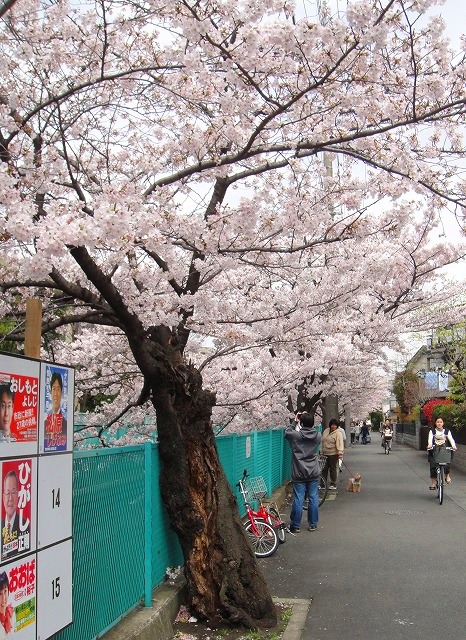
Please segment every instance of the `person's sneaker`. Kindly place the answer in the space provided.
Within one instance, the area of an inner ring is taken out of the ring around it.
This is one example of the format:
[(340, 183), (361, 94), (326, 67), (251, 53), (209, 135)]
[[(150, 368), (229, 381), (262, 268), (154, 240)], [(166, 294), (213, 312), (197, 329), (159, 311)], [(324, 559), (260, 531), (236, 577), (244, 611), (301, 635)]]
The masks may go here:
[(300, 532), (300, 528), (298, 528), (290, 527), (290, 533), (291, 533), (295, 534)]
[(317, 529), (317, 525), (310, 525), (309, 527), (309, 531), (316, 531)]
[(338, 487), (334, 484), (330, 484), (328, 488), (331, 490), (336, 490), (337, 488)]
[(305, 504), (304, 506), (303, 504), (303, 510), (307, 510), (308, 508), (309, 507)]

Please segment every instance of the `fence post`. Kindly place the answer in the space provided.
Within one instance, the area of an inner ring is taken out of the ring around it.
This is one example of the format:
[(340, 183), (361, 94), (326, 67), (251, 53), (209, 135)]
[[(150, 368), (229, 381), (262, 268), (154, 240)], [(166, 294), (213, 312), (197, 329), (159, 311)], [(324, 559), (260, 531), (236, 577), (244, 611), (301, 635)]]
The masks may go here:
[(273, 456), (273, 431), (271, 427), (269, 430), (269, 440), (268, 463), (268, 486), (270, 494), (271, 495), (273, 491), (273, 465), (274, 461)]
[(144, 446), (145, 472), (144, 476), (145, 480), (145, 521), (144, 525), (145, 535), (144, 580), (144, 604), (147, 608), (152, 606), (152, 501), (153, 489), (152, 466), (152, 444), (148, 442)]
[(280, 439), (280, 467), (279, 486), (281, 487), (283, 483), (284, 473), (284, 467), (285, 463), (284, 456), (284, 430), (282, 430), (282, 436)]

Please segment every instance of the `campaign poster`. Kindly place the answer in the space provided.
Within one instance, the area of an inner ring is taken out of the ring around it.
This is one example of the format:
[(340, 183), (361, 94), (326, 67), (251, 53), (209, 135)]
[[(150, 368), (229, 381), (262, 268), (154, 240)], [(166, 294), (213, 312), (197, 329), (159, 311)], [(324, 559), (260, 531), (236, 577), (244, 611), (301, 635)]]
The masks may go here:
[[(7, 443), (14, 442), (19, 443), (36, 442), (39, 404), (39, 380), (36, 376), (0, 370), (0, 443)], [(17, 359), (17, 363), (27, 363), (23, 360)], [(4, 364), (3, 357), (1, 364)]]
[(34, 549), (33, 540), (34, 529), (32, 502), (33, 494), (36, 490), (34, 478), (35, 468), (32, 457), (18, 460), (4, 460), (1, 464), (2, 497), (1, 516), (1, 563), (5, 561), (28, 552)]
[(60, 452), (72, 450), (73, 425), (74, 417), (73, 413), (74, 393), (74, 370), (53, 364), (42, 364), (42, 401), (43, 417), (42, 421), (43, 431), (39, 448), (40, 453)]
[(34, 640), (36, 635), (36, 577), (37, 571), (35, 554), (24, 557), (0, 568), (0, 638), (14, 638), (20, 640)]

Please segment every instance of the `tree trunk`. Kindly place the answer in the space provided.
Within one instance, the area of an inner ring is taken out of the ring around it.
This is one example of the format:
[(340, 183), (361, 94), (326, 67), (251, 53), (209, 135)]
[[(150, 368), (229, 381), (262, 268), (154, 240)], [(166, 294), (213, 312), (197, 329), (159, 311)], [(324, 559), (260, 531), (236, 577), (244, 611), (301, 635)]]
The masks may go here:
[(220, 463), (211, 423), (211, 413), (215, 398), (213, 394), (202, 389), (202, 379), (198, 371), (190, 365), (179, 364), (154, 377), (149, 382), (152, 389), (152, 399), (157, 415), (159, 451), (163, 466), (161, 473), (161, 489), (172, 527), (178, 536), (184, 556), (190, 608), (194, 614), (208, 621), (242, 625), (249, 628), (274, 627), (277, 623), (275, 607), (246, 535), (239, 515), (235, 496), (231, 490)]

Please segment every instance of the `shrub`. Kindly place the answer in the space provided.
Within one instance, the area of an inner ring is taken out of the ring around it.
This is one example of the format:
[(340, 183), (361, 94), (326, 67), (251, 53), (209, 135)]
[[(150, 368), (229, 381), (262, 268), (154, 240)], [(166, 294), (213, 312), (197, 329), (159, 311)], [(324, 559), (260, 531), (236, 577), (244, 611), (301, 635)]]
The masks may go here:
[(448, 429), (452, 429), (454, 427), (455, 409), (456, 408), (454, 404), (438, 404), (433, 407), (432, 416), (432, 423), (433, 425), (438, 417), (442, 418), (444, 422), (444, 426)]
[(458, 431), (466, 427), (466, 403), (454, 405), (454, 410), (453, 414), (454, 418), (454, 428)]
[(434, 408), (440, 405), (451, 405), (454, 403), (450, 400), (446, 399), (434, 399), (427, 402), (423, 405), (422, 410), (430, 425), (433, 425), (434, 421), (433, 414)]

